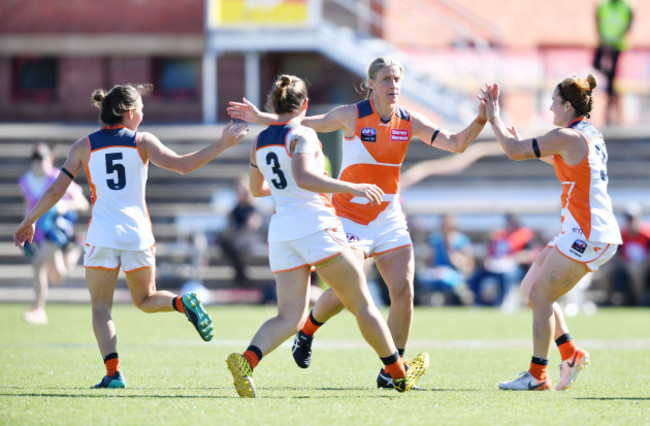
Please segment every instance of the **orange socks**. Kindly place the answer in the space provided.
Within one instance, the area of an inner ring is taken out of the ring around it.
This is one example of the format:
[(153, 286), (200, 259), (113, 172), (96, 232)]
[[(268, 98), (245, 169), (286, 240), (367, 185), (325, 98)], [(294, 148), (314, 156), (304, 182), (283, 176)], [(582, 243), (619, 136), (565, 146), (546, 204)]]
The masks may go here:
[(568, 332), (558, 338), (556, 341), (557, 346), (560, 352), (562, 361), (564, 361), (572, 357), (576, 351), (577, 347)]
[(172, 307), (177, 311), (181, 313), (184, 313), (184, 306), (182, 300), (182, 296), (177, 296), (173, 298), (172, 303)]
[(547, 375), (548, 360), (536, 357), (532, 357), (530, 365), (529, 371), (532, 376), (538, 380), (545, 380)]
[(406, 370), (404, 365), (402, 359), (397, 350), (395, 353), (387, 357), (383, 358), (379, 357), (385, 366), (384, 371), (391, 375), (392, 378), (401, 378), (406, 376)]
[(108, 376), (113, 376), (119, 369), (120, 371), (119, 364), (119, 358), (117, 353), (112, 353), (103, 358), (105, 363), (106, 371)]
[(311, 311), (302, 329), (303, 333), (309, 336), (313, 336), (315, 333), (324, 323), (323, 323), (316, 321), (313, 315), (313, 311)]
[(406, 376), (406, 370), (401, 358), (393, 363), (385, 366), (384, 370), (393, 378), (401, 378)]
[(251, 369), (254, 369), (259, 363), (263, 356), (261, 350), (256, 346), (252, 345), (247, 348), (243, 355), (251, 366)]

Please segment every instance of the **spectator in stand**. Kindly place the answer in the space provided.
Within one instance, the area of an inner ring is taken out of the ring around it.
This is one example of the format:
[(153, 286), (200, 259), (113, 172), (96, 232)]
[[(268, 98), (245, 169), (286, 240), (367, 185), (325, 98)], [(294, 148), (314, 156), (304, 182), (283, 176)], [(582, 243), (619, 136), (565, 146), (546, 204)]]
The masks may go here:
[(596, 14), (596, 21), (599, 38), (599, 42), (594, 57), (594, 67), (604, 73), (607, 79), (607, 91), (608, 99), (606, 107), (606, 124), (612, 124), (617, 122), (621, 119), (620, 102), (614, 86), (617, 73), (618, 62), (620, 54), (626, 48), (625, 37), (630, 29), (633, 17), (632, 7), (624, 0), (605, 0), (598, 6)]
[(513, 291), (522, 280), (527, 268), (532, 262), (534, 258), (533, 254), (534, 232), (528, 228), (521, 226), (518, 217), (511, 213), (505, 215), (506, 227), (493, 232), (488, 247), (488, 253), (482, 265), (470, 280), (469, 285), (475, 296), (477, 305), (502, 306), (505, 298)]
[(248, 287), (252, 284), (246, 269), (247, 260), (257, 244), (263, 244), (260, 235), (264, 219), (255, 206), (255, 202), (249, 188), (249, 178), (247, 174), (236, 181), (235, 188), (237, 199), (236, 203), (228, 215), (229, 224), (227, 228), (217, 236), (218, 243), (235, 270), (234, 282), (238, 286)]
[(475, 264), (471, 240), (468, 236), (457, 229), (455, 216), (451, 214), (444, 214), (441, 219), (440, 230), (433, 232), (429, 238), (430, 257), (425, 268), (417, 271), (416, 276), (419, 287), (418, 291), (421, 301), (427, 299), (431, 302), (435, 301), (435, 294), (441, 294), (444, 298), (443, 303), (456, 305), (473, 303), (473, 298), (467, 287), (467, 278), (471, 276), (474, 270)]
[(609, 281), (607, 301), (615, 305), (628, 304), (636, 306), (645, 306), (648, 275), (650, 264), (650, 223), (644, 223), (642, 208), (640, 204), (633, 202), (627, 205), (624, 215), (625, 221), (621, 230), (623, 244), (619, 253), (615, 258), (615, 262), (612, 277)]
[[(35, 299), (32, 308), (24, 314), (24, 321), (33, 324), (47, 324), (48, 319), (45, 309), (47, 294), (50, 282), (56, 284), (69, 275), (81, 256), (81, 248), (74, 243), (74, 223), (77, 219), (77, 212), (87, 210), (90, 206), (80, 186), (72, 182), (60, 201), (56, 204), (37, 221), (33, 244), (26, 243), (23, 248), (25, 254), (32, 264)], [(19, 186), (24, 197), (27, 211), (31, 210), (59, 174), (59, 170), (54, 167), (55, 158), (50, 148), (45, 143), (39, 143), (35, 147), (31, 157), (30, 169), (19, 180)]]

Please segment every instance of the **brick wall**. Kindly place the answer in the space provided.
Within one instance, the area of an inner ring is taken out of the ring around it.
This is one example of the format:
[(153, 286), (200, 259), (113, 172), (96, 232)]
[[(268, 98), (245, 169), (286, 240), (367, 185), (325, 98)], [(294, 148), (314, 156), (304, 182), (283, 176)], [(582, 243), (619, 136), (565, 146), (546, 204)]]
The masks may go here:
[(204, 2), (200, 0), (70, 0), (2, 0), (0, 4), (0, 33), (68, 33), (73, 32), (94, 33), (203, 33)]

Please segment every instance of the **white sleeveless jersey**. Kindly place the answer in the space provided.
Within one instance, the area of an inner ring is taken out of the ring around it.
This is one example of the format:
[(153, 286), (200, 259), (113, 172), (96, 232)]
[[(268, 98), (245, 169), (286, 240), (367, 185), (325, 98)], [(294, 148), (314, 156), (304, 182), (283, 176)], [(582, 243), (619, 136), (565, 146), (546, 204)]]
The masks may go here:
[(607, 191), (608, 178), (607, 171), (607, 153), (602, 134), (589, 122), (582, 120), (576, 120), (567, 127), (578, 132), (586, 142), (588, 149), (588, 155), (579, 163), (573, 166), (567, 165), (560, 156), (554, 155), (554, 166), (556, 174), (563, 187), (562, 198), (562, 231), (566, 232), (581, 229), (588, 241), (616, 244), (622, 244), (618, 223), (613, 213), (612, 204)]
[[(320, 151), (321, 145), (314, 130), (302, 126), (284, 123), (274, 123), (259, 134), (256, 143), (256, 152), (255, 156), (258, 168), (268, 183), (275, 202), (275, 210), (269, 225), (268, 241), (291, 241), (315, 233), (322, 229), (342, 227), (327, 196), (303, 189), (298, 186), (292, 173), (291, 163), (290, 144), (295, 135), (302, 135), (318, 145)], [(325, 173), (325, 164), (322, 150), (315, 160), (315, 169)]]
[(139, 153), (137, 133), (122, 126), (117, 127), (104, 128), (88, 136), (90, 153), (85, 172), (91, 189), (92, 209), (86, 240), (86, 244), (120, 250), (140, 251), (152, 247), (155, 243), (150, 219), (145, 200), (145, 190), (148, 173), (148, 168)]

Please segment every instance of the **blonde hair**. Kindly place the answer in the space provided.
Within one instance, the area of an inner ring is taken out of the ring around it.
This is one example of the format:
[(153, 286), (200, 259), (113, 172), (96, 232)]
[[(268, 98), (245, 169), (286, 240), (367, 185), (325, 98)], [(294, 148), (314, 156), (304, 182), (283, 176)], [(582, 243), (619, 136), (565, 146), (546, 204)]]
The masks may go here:
[(279, 114), (294, 112), (300, 109), (307, 98), (307, 85), (305, 81), (293, 75), (283, 74), (277, 77), (272, 86), (267, 96), (267, 100), (266, 109)]
[(365, 94), (365, 99), (369, 99), (372, 95), (372, 90), (369, 86), (368, 81), (370, 80), (374, 80), (381, 69), (388, 66), (397, 66), (400, 70), (401, 74), (405, 73), (402, 65), (398, 62), (392, 58), (387, 56), (382, 56), (378, 57), (371, 62), (367, 68), (366, 73), (366, 78), (362, 82), (360, 87), (363, 94)]
[(112, 125), (119, 124), (123, 121), (123, 117), (126, 112), (134, 108), (138, 98), (143, 95), (151, 93), (153, 89), (153, 84), (139, 84), (137, 85), (126, 84), (122, 85), (116, 85), (107, 92), (102, 89), (97, 89), (92, 92), (92, 102), (100, 111), (99, 120), (101, 124), (108, 125)]
[(590, 117), (590, 113), (593, 107), (593, 91), (597, 86), (598, 82), (594, 74), (590, 74), (585, 78), (580, 78), (575, 76), (565, 79), (557, 85), (558, 90), (560, 95), (565, 101), (569, 102), (576, 112), (576, 116), (583, 116)]

